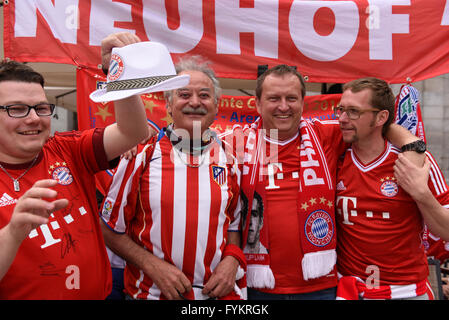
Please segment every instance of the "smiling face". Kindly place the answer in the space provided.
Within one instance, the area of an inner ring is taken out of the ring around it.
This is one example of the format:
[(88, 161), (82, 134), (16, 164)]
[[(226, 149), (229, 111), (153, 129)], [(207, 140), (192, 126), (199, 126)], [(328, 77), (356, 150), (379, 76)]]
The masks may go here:
[[(48, 138), (51, 130), (51, 116), (37, 116), (34, 110), (30, 110), (30, 113), (25, 118), (13, 118), (8, 116), (6, 110), (2, 109), (0, 113), (0, 161), (10, 163), (23, 163), (31, 161), (40, 151)], [(16, 103), (35, 105), (39, 103), (48, 103), (43, 87), (39, 83), (15, 81), (0, 81), (0, 105), (4, 106)]]
[(278, 129), (278, 140), (286, 140), (294, 136), (298, 131), (303, 109), (303, 99), (301, 93), (301, 84), (297, 76), (290, 74), (279, 75), (273, 74), (269, 74), (265, 79), (262, 86), (262, 90), (260, 98), (256, 99), (256, 107), (263, 121), (263, 126), (267, 131), (268, 135), (270, 129)]
[[(350, 120), (346, 112), (339, 117), (340, 130), (341, 129), (344, 142), (349, 143), (358, 143), (360, 140), (365, 141), (373, 135), (375, 128), (383, 125), (384, 121), (379, 124), (379, 120), (383, 120), (384, 117), (378, 117), (379, 110), (375, 113), (371, 101), (372, 92), (369, 88), (355, 93), (349, 89), (343, 92), (339, 105), (345, 109), (352, 109), (356, 110), (360, 113), (360, 117), (354, 120)], [(384, 113), (387, 111), (381, 111)]]
[(187, 131), (192, 139), (199, 139), (192, 135), (197, 132), (193, 126), (200, 126), (201, 135), (213, 122), (218, 111), (218, 107), (215, 98), (214, 87), (212, 81), (207, 75), (200, 71), (189, 70), (180, 72), (179, 75), (185, 74), (190, 75), (190, 81), (188, 85), (174, 91), (172, 99), (168, 102), (167, 107), (168, 112), (172, 116), (175, 129), (183, 129)]

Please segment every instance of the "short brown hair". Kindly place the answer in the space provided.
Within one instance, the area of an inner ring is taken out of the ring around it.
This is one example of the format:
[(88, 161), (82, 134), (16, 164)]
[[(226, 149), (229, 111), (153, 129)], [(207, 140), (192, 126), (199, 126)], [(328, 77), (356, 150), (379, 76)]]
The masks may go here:
[(10, 60), (10, 61), (4, 60), (0, 62), (0, 82), (5, 81), (15, 81), (24, 82), (39, 83), (44, 88), (44, 80), (43, 76), (39, 73), (35, 71), (30, 67), (25, 64)]
[(343, 91), (350, 90), (355, 93), (359, 92), (366, 89), (370, 89), (372, 94), (371, 95), (371, 107), (381, 110), (387, 110), (389, 114), (388, 118), (382, 129), (382, 133), (385, 135), (386, 132), (391, 123), (393, 123), (395, 114), (395, 97), (388, 83), (383, 80), (377, 78), (371, 77), (367, 77), (347, 82), (343, 87)]
[(283, 64), (281, 64), (269, 69), (259, 76), (257, 80), (255, 92), (258, 99), (260, 99), (262, 94), (262, 89), (263, 83), (266, 77), (269, 75), (273, 74), (277, 76), (283, 76), (287, 74), (289, 74), (297, 76), (300, 82), (301, 86), (301, 97), (304, 99), (306, 91), (305, 86), (305, 82), (301, 74), (297, 71), (295, 67), (293, 67)]

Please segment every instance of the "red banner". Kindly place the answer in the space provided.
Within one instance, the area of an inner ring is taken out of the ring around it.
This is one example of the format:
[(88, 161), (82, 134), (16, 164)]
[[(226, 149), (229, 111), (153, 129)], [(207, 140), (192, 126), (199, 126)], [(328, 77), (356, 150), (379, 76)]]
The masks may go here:
[(258, 65), (274, 65), (282, 63), (297, 66), (309, 82), (346, 82), (355, 78), (370, 76), (381, 78), (391, 83), (414, 82), (449, 72), (449, 0), (386, 0), (320, 1), (286, 0), (271, 1), (261, 0), (154, 0), (142, 1), (120, 0), (55, 0), (21, 1), (4, 1), (4, 43), (5, 57), (21, 61), (54, 62), (87, 66), (96, 68), (100, 62), (100, 40), (112, 32), (128, 31), (136, 34), (142, 39), (165, 43), (176, 62), (183, 54), (200, 54), (213, 62), (213, 67), (218, 76), (229, 78), (256, 79)]
[[(95, 103), (89, 99), (89, 94), (96, 89), (100, 83), (106, 81), (105, 77), (102, 73), (95, 70), (81, 69), (77, 69), (77, 92), (78, 126), (80, 130), (96, 127), (103, 127), (115, 122), (113, 103)], [(222, 96), (219, 102), (219, 111), (212, 127), (219, 132), (232, 129), (233, 125), (238, 124), (242, 125), (249, 124), (255, 121), (258, 116), (256, 109), (254, 96)], [(341, 94), (331, 94), (329, 95), (306, 96), (304, 106), (303, 117), (307, 118), (316, 117), (323, 120), (333, 119), (332, 108), (340, 101)], [(167, 126), (172, 120), (165, 107), (165, 101), (162, 93), (151, 93), (141, 96), (145, 106), (148, 118), (160, 128)]]

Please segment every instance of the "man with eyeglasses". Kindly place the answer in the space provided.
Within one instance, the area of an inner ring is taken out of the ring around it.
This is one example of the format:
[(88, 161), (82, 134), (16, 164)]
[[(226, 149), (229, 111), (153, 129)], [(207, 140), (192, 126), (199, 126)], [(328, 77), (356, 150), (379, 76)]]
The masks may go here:
[(10, 105), (4, 106), (0, 106), (0, 109), (5, 109), (9, 117), (16, 118), (23, 118), (27, 116), (33, 108), (38, 116), (51, 116), (55, 108), (55, 104), (45, 103), (40, 103), (32, 106), (25, 104), (15, 103)]
[[(116, 125), (79, 132), (57, 133), (50, 138), (51, 119), (55, 106), (49, 103), (45, 95), (43, 77), (28, 66), (14, 61), (0, 62), (0, 239), (0, 299), (103, 299), (110, 293), (112, 277), (97, 214), (94, 173), (111, 168), (121, 154), (131, 148), (148, 135), (148, 128), (144, 107), (140, 98), (135, 96), (115, 102)], [(107, 55), (111, 53), (105, 52), (104, 59), (108, 61)]]
[(385, 133), (394, 119), (395, 98), (389, 86), (385, 81), (375, 78), (364, 78), (345, 83), (340, 104), (334, 110), (339, 122), (343, 140), (351, 144), (339, 161), (337, 175), (336, 219), (337, 223), (337, 268), (340, 275), (337, 296), (341, 299), (414, 299), (425, 300), (432, 297), (427, 281), (428, 272), (427, 259), (421, 240), (424, 220), (435, 234), (448, 240), (449, 220), (449, 194), (445, 180), (438, 166), (430, 153), (426, 152), (426, 162), (424, 168), (419, 168), (412, 164), (401, 152), (412, 150), (422, 154), (426, 151), (425, 144), (420, 140), (404, 145), (401, 150), (395, 147), (385, 139)]
[[(304, 120), (302, 115), (306, 90), (303, 77), (293, 66), (279, 65), (268, 70), (258, 78), (256, 88), (256, 108), (261, 117), (248, 130), (242, 174), (241, 190), (248, 200), (246, 224), (243, 228), (242, 239), (244, 250), (247, 258), (248, 300), (334, 300), (336, 296), (337, 275), (335, 266), (336, 262), (336, 239), (338, 235), (335, 230), (334, 209), (337, 159), (346, 149), (337, 121)], [(248, 242), (253, 203), (256, 194), (259, 194), (263, 204), (264, 222), (259, 232), (262, 251), (257, 252), (248, 252), (245, 247)], [(419, 139), (397, 124), (388, 132), (388, 138), (396, 144), (402, 145)]]

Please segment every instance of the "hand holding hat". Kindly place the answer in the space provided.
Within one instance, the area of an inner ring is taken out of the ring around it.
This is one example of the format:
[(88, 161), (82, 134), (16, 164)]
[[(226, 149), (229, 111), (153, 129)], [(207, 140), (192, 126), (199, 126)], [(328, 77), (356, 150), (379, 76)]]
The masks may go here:
[(132, 33), (128, 32), (120, 32), (114, 33), (109, 35), (101, 41), (101, 49), (102, 65), (103, 69), (107, 71), (109, 69), (109, 65), (111, 57), (112, 49), (116, 47), (122, 47), (134, 43), (141, 42), (140, 38), (136, 35)]
[(133, 43), (122, 47), (114, 47), (112, 50), (107, 78), (107, 82), (104, 88), (96, 90), (90, 94), (90, 98), (95, 102), (102, 102), (120, 100), (135, 95), (140, 95), (146, 93), (170, 90), (176, 89), (187, 85), (191, 76), (185, 75), (177, 76), (174, 65), (169, 52), (167, 48), (162, 44), (155, 42), (146, 41)]

